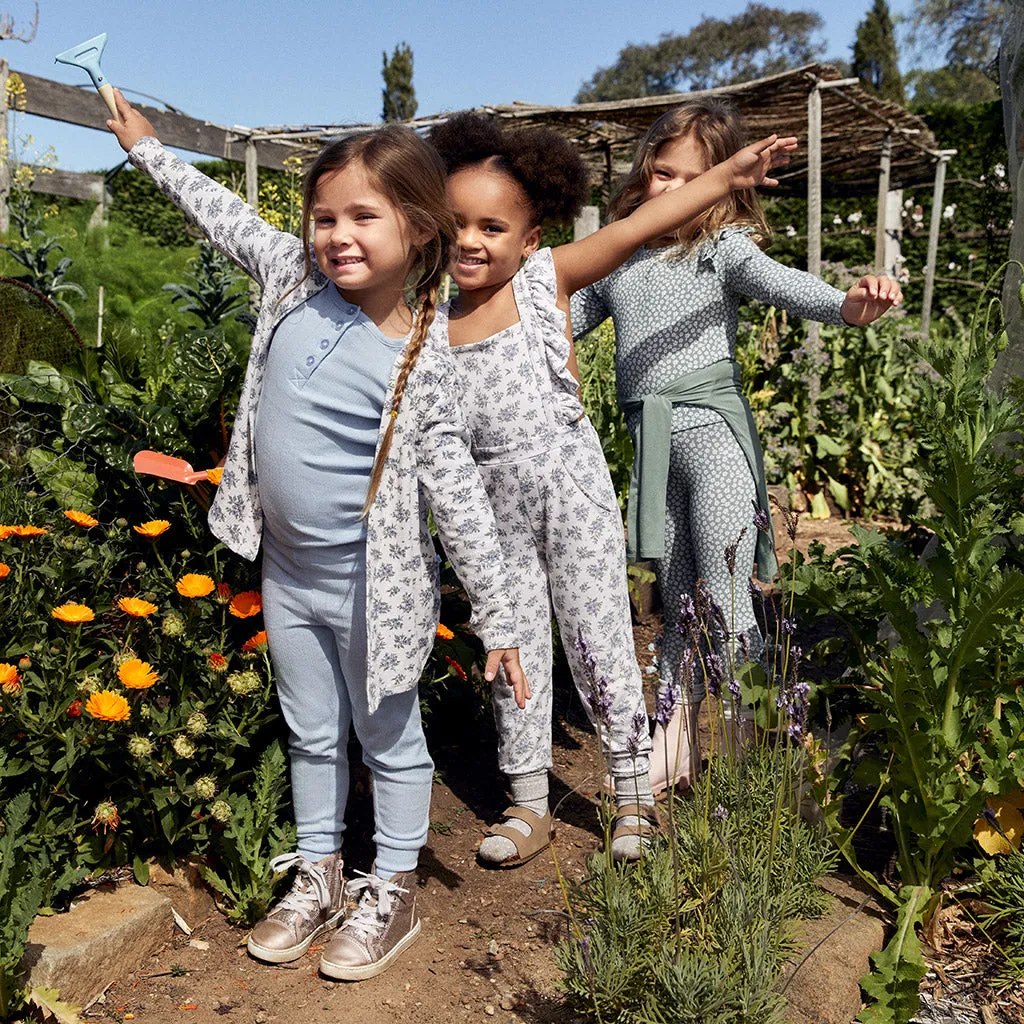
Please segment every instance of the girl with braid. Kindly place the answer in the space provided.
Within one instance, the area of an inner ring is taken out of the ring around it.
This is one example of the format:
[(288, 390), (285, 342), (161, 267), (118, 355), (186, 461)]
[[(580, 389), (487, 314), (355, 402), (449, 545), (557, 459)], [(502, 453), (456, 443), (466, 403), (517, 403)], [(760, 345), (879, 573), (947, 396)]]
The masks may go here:
[(434, 329), (450, 343), (473, 449), (495, 512), (501, 542), (512, 573), (508, 583), (518, 610), (524, 666), (534, 691), (527, 709), (516, 709), (500, 679), (493, 684), (493, 701), (499, 740), (499, 768), (506, 774), (514, 803), (480, 845), (479, 858), (487, 865), (506, 867), (522, 864), (549, 846), (552, 825), (548, 801), (548, 771), (552, 764), (552, 608), (555, 615), (577, 689), (600, 734), (615, 798), (610, 851), (617, 860), (636, 860), (657, 825), (648, 773), (650, 739), (631, 627), (622, 520), (600, 442), (580, 403), (575, 357), (567, 322), (569, 295), (612, 271), (641, 245), (672, 230), (737, 189), (759, 184), (796, 140), (769, 138), (740, 151), (684, 188), (637, 210), (635, 214), (582, 240), (553, 249), (539, 248), (542, 221), (570, 219), (588, 198), (587, 169), (571, 144), (550, 130), (504, 131), (484, 115), (463, 113), (434, 128), (430, 136), (448, 170), (448, 195), (458, 229), (458, 252), (449, 268), (459, 296), (439, 309)]
[[(485, 675), (493, 680), (500, 665), (521, 707), (530, 693), (518, 663), (515, 614), (504, 590), (507, 576), (489, 504), (468, 447), (447, 347), (427, 336), (455, 229), (445, 201), (443, 168), (434, 152), (410, 130), (393, 125), (328, 144), (311, 167), (304, 188), (301, 239), (272, 228), (236, 196), (163, 149), (148, 121), (117, 94), (121, 122), (107, 121), (131, 160), (225, 252), (262, 286), (263, 298), (222, 479), (209, 515), (212, 532), (234, 551), (253, 560), (262, 542), (263, 606), (278, 693), (286, 724), (299, 849), (274, 861), (275, 869), (297, 869), (292, 889), (253, 930), (247, 943), (251, 955), (274, 964), (298, 959), (322, 931), (339, 923), (347, 900), (357, 902), (321, 955), (321, 972), (335, 979), (360, 980), (384, 971), (418, 933), (415, 869), (427, 833), (433, 766), (424, 741), (416, 688), (435, 635), (439, 612), (436, 558), (425, 514), (429, 506), (448, 555), (472, 598), (474, 627), (489, 652)], [(371, 870), (343, 883), (341, 851), (350, 776), (346, 752), (350, 727), (354, 727), (373, 780), (376, 858)], [(416, 309), (406, 304), (406, 288), (416, 293)]]
[[(639, 247), (607, 277), (576, 293), (571, 304), (573, 332), (577, 338), (611, 316), (615, 325), (617, 389), (636, 450), (628, 516), (629, 559), (654, 559), (665, 619), (659, 699), (661, 707), (674, 709), (668, 723), (655, 728), (651, 780), (656, 793), (673, 783), (688, 786), (700, 761), (695, 755), (697, 713), (704, 696), (703, 672), (693, 672), (690, 693), (684, 692), (680, 662), (686, 641), (680, 619), (691, 613), (698, 580), (705, 579), (712, 598), (735, 623), (737, 652), (757, 661), (764, 648), (748, 586), (756, 559), (759, 579), (771, 582), (776, 568), (761, 449), (754, 422), (741, 390), (735, 354), (739, 304), (743, 296), (753, 297), (804, 318), (837, 325), (864, 326), (901, 301), (899, 284), (887, 277), (865, 276), (845, 293), (802, 271), (779, 265), (761, 251), (770, 234), (754, 188), (734, 191), (687, 224)], [(736, 109), (719, 99), (686, 103), (661, 115), (642, 140), (629, 175), (608, 208), (611, 225), (629, 222), (636, 214), (693, 181), (744, 143)], [(741, 740), (745, 731), (738, 721), (732, 725)]]

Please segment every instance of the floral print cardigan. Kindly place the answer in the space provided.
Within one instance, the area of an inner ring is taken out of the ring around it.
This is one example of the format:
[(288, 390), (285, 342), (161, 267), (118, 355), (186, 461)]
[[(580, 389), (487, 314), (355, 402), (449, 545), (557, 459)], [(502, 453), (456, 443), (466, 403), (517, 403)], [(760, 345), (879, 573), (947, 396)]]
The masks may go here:
[[(378, 493), (368, 516), (367, 546), (368, 694), (371, 712), (384, 697), (416, 687), (433, 644), (440, 608), (437, 560), (425, 513), (429, 505), (446, 552), (468, 592), (473, 607), (472, 626), (487, 650), (518, 647), (515, 614), (504, 587), (505, 567), (490, 505), (468, 446), (468, 434), (458, 402), (451, 354), (442, 339), (429, 337), (408, 379)], [(226, 254), (262, 286), (263, 296), (221, 482), (208, 516), (212, 532), (235, 552), (251, 560), (257, 556), (263, 521), (253, 451), (256, 412), (273, 331), (287, 314), (330, 283), (316, 266), (305, 280), (301, 240), (272, 227), (238, 197), (169, 152), (153, 137), (144, 137), (134, 145), (128, 157)], [(387, 425), (400, 356), (393, 369), (378, 438), (378, 445)]]

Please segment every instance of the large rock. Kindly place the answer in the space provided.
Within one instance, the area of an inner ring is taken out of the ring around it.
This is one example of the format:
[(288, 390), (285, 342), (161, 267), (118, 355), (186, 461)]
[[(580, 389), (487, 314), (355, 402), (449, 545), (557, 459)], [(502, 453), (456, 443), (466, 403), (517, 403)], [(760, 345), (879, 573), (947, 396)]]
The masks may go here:
[(28, 984), (58, 989), (64, 1001), (84, 1006), (101, 993), (113, 981), (142, 966), (149, 956), (170, 941), (173, 931), (171, 899), (150, 888), (127, 884), (121, 887), (96, 889), (80, 897), (68, 913), (37, 917), (30, 928), (23, 966), (29, 969)]
[[(883, 919), (873, 898), (862, 906), (866, 894), (842, 879), (828, 876), (820, 883), (837, 898), (832, 910), (820, 919), (803, 922), (800, 928), (801, 951), (787, 970), (782, 983), (789, 1007), (786, 1019), (792, 1024), (850, 1024), (861, 1010), (862, 1001), (858, 980), (870, 970), (869, 955), (883, 948), (885, 936)], [(820, 942), (820, 946), (801, 964), (802, 956)]]
[(148, 886), (171, 899), (173, 908), (191, 929), (211, 917), (216, 909), (215, 901), (204, 881), (196, 863), (190, 862), (175, 865), (168, 869), (155, 860), (150, 860)]

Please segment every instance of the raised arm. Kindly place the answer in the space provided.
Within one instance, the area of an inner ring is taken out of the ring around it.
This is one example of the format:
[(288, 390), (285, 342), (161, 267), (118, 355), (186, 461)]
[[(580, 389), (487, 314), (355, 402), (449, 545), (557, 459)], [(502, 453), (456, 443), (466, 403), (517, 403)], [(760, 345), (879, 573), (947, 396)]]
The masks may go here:
[(788, 153), (798, 145), (795, 138), (780, 139), (773, 135), (738, 151), (730, 158), (676, 189), (666, 192), (645, 202), (626, 218), (612, 223), (583, 239), (558, 247), (553, 251), (560, 297), (565, 297), (608, 274), (622, 263), (643, 244), (673, 232), (736, 189), (778, 184), (769, 174), (771, 168), (788, 162)]
[(207, 236), (213, 244), (263, 286), (273, 269), (280, 269), (281, 261), (295, 255), (301, 243), (293, 236), (275, 229), (260, 218), (257, 212), (236, 195), (162, 147), (149, 120), (128, 103), (119, 90), (115, 90), (115, 99), (121, 121), (110, 120), (106, 122), (133, 164), (152, 178), (161, 191), (185, 213)]

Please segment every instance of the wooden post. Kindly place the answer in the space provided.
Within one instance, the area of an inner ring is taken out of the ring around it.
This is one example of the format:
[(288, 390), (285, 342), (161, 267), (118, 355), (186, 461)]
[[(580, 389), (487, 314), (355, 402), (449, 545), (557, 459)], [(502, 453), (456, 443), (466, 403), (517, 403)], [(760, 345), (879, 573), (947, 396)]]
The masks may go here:
[[(252, 208), (258, 212), (259, 202), (258, 162), (258, 155), (255, 141), (250, 137), (246, 139), (245, 150), (246, 201)], [(250, 280), (249, 288), (250, 304), (250, 310), (254, 313), (258, 311), (260, 298), (260, 289), (254, 278)]]
[(880, 272), (895, 277), (899, 276), (901, 265), (901, 251), (903, 232), (903, 189), (889, 191), (886, 198), (884, 229), (883, 257)]
[(101, 348), (103, 344), (103, 328), (104, 306), (104, 285), (98, 286), (98, 303), (97, 326), (97, 335), (96, 348)]
[(579, 215), (575, 218), (573, 226), (573, 239), (577, 241), (594, 233), (600, 228), (600, 219), (598, 206), (588, 205), (581, 208)]
[(937, 153), (938, 159), (936, 166), (929, 234), (921, 319), (921, 336), (927, 338), (929, 332), (933, 297), (937, 257), (938, 239), (943, 208), (942, 206), (946, 169), (950, 154), (947, 150)]
[(821, 94), (816, 82), (808, 97), (808, 177), (807, 186), (808, 194), (808, 251), (807, 256), (808, 272), (820, 277), (821, 265), (821, 212), (822, 200), (821, 177)]
[(7, 82), (9, 73), (8, 62), (0, 57), (0, 234), (6, 234), (9, 229), (9, 213), (7, 203), (7, 197), (10, 189), (9, 150), (7, 128)]
[(889, 191), (891, 163), (891, 132), (886, 131), (881, 149), (878, 194), (876, 213), (876, 229), (874, 267), (876, 274), (884, 269), (885, 261), (888, 195)]

